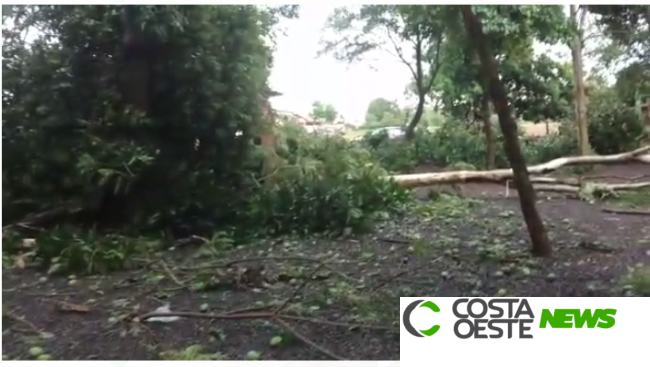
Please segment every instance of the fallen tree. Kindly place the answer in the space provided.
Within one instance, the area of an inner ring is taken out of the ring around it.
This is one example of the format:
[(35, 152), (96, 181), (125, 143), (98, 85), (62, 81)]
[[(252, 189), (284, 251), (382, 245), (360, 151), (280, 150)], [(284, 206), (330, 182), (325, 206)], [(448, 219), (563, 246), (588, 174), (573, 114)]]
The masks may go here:
[[(476, 182), (485, 182), (502, 183), (513, 179), (513, 169), (498, 169), (485, 171), (459, 171), (397, 175), (391, 176), (399, 185), (411, 188), (441, 184), (452, 184)], [(650, 145), (632, 151), (613, 155), (594, 155), (558, 158), (543, 164), (528, 167), (528, 172), (532, 175), (544, 175), (555, 171), (563, 167), (581, 165), (612, 164), (618, 164), (628, 162), (638, 162), (650, 164), (650, 154), (646, 154), (650, 149)], [(582, 180), (561, 179), (549, 177), (531, 177), (531, 182), (543, 184), (555, 183), (573, 186), (582, 186)], [(617, 185), (617, 189), (632, 189), (632, 187)], [(648, 187), (641, 185), (635, 184), (634, 188)]]

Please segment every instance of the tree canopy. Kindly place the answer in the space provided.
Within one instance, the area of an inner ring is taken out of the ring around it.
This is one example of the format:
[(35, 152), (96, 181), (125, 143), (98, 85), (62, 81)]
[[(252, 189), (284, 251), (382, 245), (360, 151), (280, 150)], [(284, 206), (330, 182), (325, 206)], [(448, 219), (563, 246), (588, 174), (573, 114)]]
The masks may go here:
[(366, 114), (364, 124), (369, 127), (374, 127), (397, 126), (401, 125), (405, 122), (402, 119), (402, 112), (399, 106), (393, 101), (382, 98), (376, 98), (369, 103)]
[(604, 26), (607, 35), (613, 40), (622, 45), (629, 47), (626, 53), (628, 57), (633, 57), (643, 59), (647, 61), (650, 59), (650, 6), (646, 5), (584, 5), (588, 11), (599, 16), (598, 21), (600, 25)]
[(333, 105), (320, 102), (321, 101), (315, 101), (312, 105), (312, 110), (309, 115), (317, 122), (324, 123), (332, 123), (336, 121), (339, 115), (337, 111)]
[[(250, 147), (250, 140), (268, 127), (263, 120), (261, 91), (266, 89), (272, 61), (272, 50), (267, 42), (280, 16), (295, 16), (295, 7), (220, 6), (57, 6), (3, 6), (3, 21), (12, 18), (13, 27), (3, 29), (3, 150), (10, 159), (3, 162), (3, 195), (8, 221), (39, 210), (55, 208), (68, 213), (83, 213), (82, 220), (106, 223), (128, 223), (134, 226), (168, 226), (175, 229), (206, 225), (190, 218), (212, 217), (215, 223), (234, 219), (243, 197), (229, 193), (232, 188), (246, 186), (251, 175), (241, 173), (246, 166), (259, 164)], [(24, 32), (31, 27), (38, 31), (36, 39), (30, 44), (25, 43)], [(196, 202), (189, 197), (201, 197)]]

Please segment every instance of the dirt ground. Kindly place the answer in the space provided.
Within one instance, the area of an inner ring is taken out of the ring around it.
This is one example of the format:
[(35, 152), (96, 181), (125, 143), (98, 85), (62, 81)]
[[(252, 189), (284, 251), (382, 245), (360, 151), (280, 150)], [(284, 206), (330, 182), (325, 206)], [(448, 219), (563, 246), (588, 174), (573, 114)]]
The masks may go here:
[[(34, 359), (29, 350), (39, 346), (42, 359), (72, 360), (225, 359), (306, 360), (341, 358), (351, 360), (399, 360), (399, 296), (634, 296), (626, 281), (634, 271), (650, 266), (650, 221), (647, 216), (614, 214), (601, 211), (604, 205), (540, 194), (539, 209), (545, 221), (556, 253), (549, 259), (532, 258), (528, 253), (529, 242), (516, 196), (504, 197), (501, 185), (471, 185), (463, 188), (464, 194), (475, 199), (450, 196), (436, 201), (423, 201), (408, 218), (387, 218), (373, 233), (355, 238), (339, 239), (317, 238), (311, 239), (283, 238), (232, 249), (211, 249), (186, 247), (142, 260), (145, 265), (131, 271), (80, 279), (50, 277), (31, 269), (3, 271), (3, 359)], [(610, 167), (591, 174), (629, 177), (650, 174), (648, 165)], [(174, 322), (146, 322), (147, 314), (167, 303), (173, 312), (186, 312)]]

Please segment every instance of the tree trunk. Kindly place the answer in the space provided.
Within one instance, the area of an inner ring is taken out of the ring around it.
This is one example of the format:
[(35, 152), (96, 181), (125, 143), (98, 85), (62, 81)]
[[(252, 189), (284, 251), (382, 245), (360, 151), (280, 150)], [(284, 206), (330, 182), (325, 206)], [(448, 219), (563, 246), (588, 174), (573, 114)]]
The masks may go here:
[(486, 141), (487, 153), (487, 158), (486, 163), (487, 169), (494, 169), (496, 166), (496, 139), (491, 121), (491, 112), (489, 102), (489, 97), (488, 93), (484, 93), (481, 99), (481, 117), (483, 122)]
[(418, 102), (416, 110), (407, 127), (405, 134), (405, 139), (410, 142), (415, 136), (415, 129), (420, 121), (423, 115), (426, 95), (418, 93)]
[(582, 45), (583, 41), (582, 36), (581, 27), (577, 19), (578, 10), (576, 5), (570, 5), (570, 14), (571, 22), (577, 27), (577, 32), (573, 39), (572, 46), (572, 57), (574, 73), (574, 81), (575, 85), (574, 94), (574, 99), (579, 147), (580, 155), (589, 155), (593, 153), (589, 142), (586, 105), (586, 97), (584, 79), (584, 72), (582, 62)]
[[(122, 57), (123, 64), (119, 72), (119, 85), (123, 101), (126, 107), (146, 116), (150, 111), (151, 98), (150, 93), (150, 82), (151, 74), (149, 49), (144, 38), (139, 19), (141, 5), (124, 5), (122, 9), (123, 42), (124, 46)], [(106, 223), (118, 223), (130, 220), (144, 203), (160, 201), (158, 194), (164, 191), (168, 184), (161, 177), (162, 170), (157, 162), (165, 162), (159, 156), (155, 162), (138, 175), (132, 183), (128, 192), (115, 192), (112, 187), (105, 188), (102, 197), (97, 222)]]
[(146, 114), (149, 109), (149, 80), (150, 74), (147, 45), (146, 45), (141, 31), (137, 22), (138, 6), (130, 5), (123, 6), (124, 50), (123, 58), (124, 64), (121, 77), (122, 94), (126, 103), (133, 106), (138, 111)]
[(523, 215), (531, 238), (533, 254), (540, 256), (551, 256), (552, 249), (543, 223), (536, 207), (536, 195), (530, 180), (526, 164), (519, 143), (516, 122), (512, 116), (512, 112), (508, 104), (506, 90), (500, 80), (495, 59), (489, 47), (487, 38), (483, 32), (481, 22), (472, 11), (471, 5), (463, 5), (462, 10), (463, 18), (467, 32), (473, 42), (481, 63), (483, 73), (488, 83), (489, 92), (499, 118), (499, 123), (504, 136), (504, 148), (513, 171), (514, 181), (518, 194)]

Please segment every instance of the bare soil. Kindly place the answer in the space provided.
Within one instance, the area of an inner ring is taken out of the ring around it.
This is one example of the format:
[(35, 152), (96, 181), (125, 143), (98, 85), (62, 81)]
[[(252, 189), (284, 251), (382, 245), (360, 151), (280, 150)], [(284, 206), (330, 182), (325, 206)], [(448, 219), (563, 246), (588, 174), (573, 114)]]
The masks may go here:
[[(3, 359), (31, 359), (28, 349), (38, 346), (54, 360), (230, 359), (311, 360), (326, 359), (399, 360), (399, 296), (633, 296), (622, 282), (633, 269), (650, 266), (650, 222), (646, 216), (612, 214), (601, 211), (602, 205), (556, 197), (540, 198), (539, 207), (556, 251), (551, 259), (532, 258), (528, 253), (529, 241), (516, 196), (505, 198), (500, 185), (470, 185), (463, 188), (465, 194), (481, 200), (447, 198), (445, 203), (425, 201), (407, 218), (387, 218), (373, 233), (355, 238), (289, 238), (270, 240), (233, 249), (225, 248), (206, 252), (204, 248), (181, 248), (143, 261), (145, 265), (133, 270), (101, 276), (78, 278), (49, 277), (34, 269), (3, 270)], [(184, 311), (186, 316), (172, 322), (144, 322), (146, 315), (167, 302), (173, 311)], [(620, 166), (592, 173), (631, 177), (641, 175), (647, 166)], [(203, 355), (193, 350), (194, 345), (203, 346)]]

